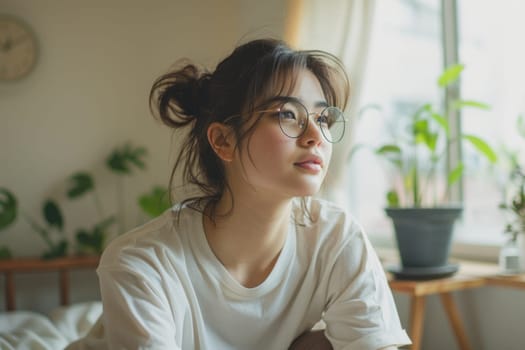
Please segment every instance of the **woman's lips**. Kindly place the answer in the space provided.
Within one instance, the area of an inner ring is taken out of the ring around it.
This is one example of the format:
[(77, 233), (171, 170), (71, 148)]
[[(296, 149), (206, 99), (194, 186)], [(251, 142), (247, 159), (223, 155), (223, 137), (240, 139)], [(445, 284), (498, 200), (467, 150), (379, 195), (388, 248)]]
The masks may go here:
[(322, 169), (321, 165), (316, 163), (308, 162), (305, 162), (301, 163), (295, 163), (295, 165), (303, 169), (316, 173), (320, 172)]
[(294, 165), (309, 172), (314, 173), (318, 173), (322, 171), (323, 165), (322, 167), (322, 162), (320, 158), (315, 157), (315, 158), (308, 159), (303, 161), (294, 163)]

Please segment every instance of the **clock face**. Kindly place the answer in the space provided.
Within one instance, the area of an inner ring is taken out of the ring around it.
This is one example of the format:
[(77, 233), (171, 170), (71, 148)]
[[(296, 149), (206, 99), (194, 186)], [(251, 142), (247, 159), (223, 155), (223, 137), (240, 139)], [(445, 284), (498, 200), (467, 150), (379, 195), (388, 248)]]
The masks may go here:
[(15, 80), (25, 76), (31, 71), (35, 64), (37, 59), (37, 43), (33, 32), (24, 22), (12, 16), (0, 14), (0, 81)]

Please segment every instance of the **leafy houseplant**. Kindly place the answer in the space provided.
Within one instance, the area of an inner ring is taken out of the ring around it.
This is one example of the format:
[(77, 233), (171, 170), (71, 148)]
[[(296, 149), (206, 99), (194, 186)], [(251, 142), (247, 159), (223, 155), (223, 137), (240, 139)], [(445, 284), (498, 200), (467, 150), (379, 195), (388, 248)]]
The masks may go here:
[(506, 225), (505, 232), (511, 235), (513, 242), (517, 239), (517, 234), (525, 234), (525, 170), (521, 168), (519, 164), (516, 164), (511, 174), (511, 180), (515, 186), (515, 191), (507, 203), (501, 203), (500, 208), (509, 212), (512, 216), (511, 221)]
[(129, 142), (123, 146), (115, 148), (108, 157), (106, 161), (106, 165), (109, 170), (118, 176), (117, 189), (117, 194), (118, 211), (120, 214), (118, 218), (113, 215), (109, 216), (105, 215), (101, 202), (97, 194), (94, 177), (89, 172), (83, 171), (72, 174), (69, 179), (70, 187), (67, 192), (68, 199), (76, 199), (86, 195), (90, 194), (99, 216), (99, 222), (95, 224), (90, 229), (82, 228), (77, 230), (76, 235), (76, 239), (79, 251), (83, 253), (91, 253), (100, 254), (104, 248), (107, 240), (108, 230), (115, 222), (118, 222), (120, 233), (124, 232), (125, 213), (124, 206), (124, 183), (120, 176), (133, 174), (134, 168), (145, 169), (144, 157), (148, 154), (144, 147), (133, 147)]
[[(47, 198), (42, 207), (42, 212), (46, 225), (39, 224), (27, 214), (22, 215), (30, 225), (43, 239), (48, 247), (48, 250), (43, 253), (42, 258), (47, 259), (62, 256), (66, 254), (68, 243), (64, 236), (64, 222), (62, 213), (55, 201)], [(14, 194), (5, 188), (0, 188), (0, 230), (14, 223), (18, 216), (18, 202)], [(0, 259), (7, 259), (13, 257), (8, 247), (1, 246), (0, 249)], [(58, 234), (58, 238), (52, 238)]]
[[(504, 152), (510, 163), (510, 171), (506, 192), (505, 200), (498, 206), (510, 215), (504, 231), (509, 236), (509, 240), (502, 248), (500, 255), (500, 263), (505, 271), (519, 272), (525, 270), (525, 244), (520, 253), (518, 246), (518, 235), (525, 235), (525, 170), (520, 162), (520, 156), (519, 152)], [(517, 129), (520, 136), (525, 140), (525, 120), (523, 116), (519, 116), (517, 123)], [(509, 260), (509, 257), (505, 257), (507, 253), (513, 254), (517, 254), (514, 258), (518, 258), (518, 262), (510, 263), (514, 260)], [(522, 266), (515, 266), (520, 264), (519, 259)]]
[[(118, 220), (115, 215), (105, 215), (99, 198), (96, 192), (94, 177), (86, 171), (81, 171), (70, 176), (67, 196), (71, 201), (91, 193), (99, 218), (90, 228), (78, 228), (76, 234), (77, 251), (81, 253), (91, 253), (100, 254), (107, 243), (108, 229)], [(21, 215), (29, 224), (34, 231), (39, 234), (46, 244), (48, 248), (41, 257), (47, 259), (67, 256), (69, 246), (64, 227), (64, 217), (58, 203), (51, 199), (46, 199), (42, 206), (44, 225), (27, 214)], [(121, 176), (132, 174), (135, 169), (145, 169), (144, 157), (147, 153), (145, 147), (133, 147), (128, 143), (122, 147), (118, 147), (113, 150), (107, 159), (106, 164), (109, 170), (118, 176), (117, 191), (117, 200), (121, 214), (119, 224), (124, 228), (124, 185)], [(0, 231), (8, 227), (17, 219), (19, 210), (18, 202), (15, 195), (5, 188), (0, 188)], [(2, 246), (0, 250), (0, 259), (13, 257), (9, 248)], [(154, 199), (151, 199), (150, 207), (155, 205)]]
[[(510, 213), (512, 216), (511, 222), (508, 223), (505, 232), (510, 233), (514, 241), (519, 233), (525, 234), (525, 170), (520, 161), (520, 153), (517, 151), (514, 152), (506, 152), (506, 155), (510, 163), (509, 187), (514, 191), (506, 201), (500, 204), (500, 208)], [(521, 137), (525, 140), (525, 118), (523, 115), (518, 117), (517, 122), (516, 129)]]
[[(138, 147), (134, 148), (128, 143), (121, 148), (117, 148), (111, 153), (106, 162), (109, 169), (114, 173), (118, 175), (129, 175), (133, 174), (135, 168), (144, 170), (146, 166), (143, 160), (147, 153), (146, 149), (143, 147)], [(120, 176), (117, 185), (117, 191), (119, 218), (120, 216), (119, 225), (119, 230), (121, 233), (125, 230), (124, 225), (125, 221), (124, 182)]]
[[(453, 142), (466, 142), (492, 163), (496, 162), (497, 156), (490, 146), (477, 136), (461, 134), (457, 140), (451, 136), (449, 124), (446, 117), (451, 111), (467, 107), (488, 109), (488, 105), (473, 101), (446, 101), (441, 108), (427, 102), (417, 109), (408, 119), (402, 134), (394, 136), (394, 140), (373, 149), (374, 153), (386, 161), (397, 175), (397, 186), (389, 189), (386, 196), (387, 204), (386, 213), (393, 221), (399, 251), (403, 268), (424, 268), (441, 267), (447, 264), (453, 225), (462, 210), (461, 206), (447, 206), (451, 186), (460, 179), (464, 171), (464, 165), (461, 161), (454, 169), (447, 171), (445, 162), (447, 150)], [(438, 80), (438, 86), (443, 91), (448, 87), (456, 83), (464, 69), (463, 65), (453, 65), (444, 70)]]

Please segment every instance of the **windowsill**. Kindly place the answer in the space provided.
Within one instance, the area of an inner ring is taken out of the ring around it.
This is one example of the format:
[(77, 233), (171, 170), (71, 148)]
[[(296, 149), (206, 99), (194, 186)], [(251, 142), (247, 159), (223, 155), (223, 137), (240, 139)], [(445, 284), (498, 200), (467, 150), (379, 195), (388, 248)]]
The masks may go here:
[[(463, 238), (457, 238), (452, 244), (450, 255), (452, 259), (468, 260), (482, 262), (497, 263), (501, 244), (493, 242), (479, 243)], [(393, 250), (397, 255), (397, 249), (395, 239), (393, 234), (385, 235), (387, 234), (376, 234), (368, 236), (375, 249), (379, 252), (385, 252), (390, 255)]]

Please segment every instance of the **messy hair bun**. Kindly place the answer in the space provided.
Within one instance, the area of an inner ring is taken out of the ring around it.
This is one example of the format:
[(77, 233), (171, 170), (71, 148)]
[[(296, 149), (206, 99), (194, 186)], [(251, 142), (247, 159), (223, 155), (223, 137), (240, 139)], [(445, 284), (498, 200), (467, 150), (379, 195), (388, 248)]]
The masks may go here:
[(169, 73), (161, 77), (155, 82), (151, 91), (150, 101), (154, 100), (153, 93), (158, 93), (156, 100), (156, 107), (158, 110), (158, 115), (165, 124), (171, 127), (176, 128), (185, 126), (195, 118), (201, 115), (202, 111), (206, 110), (209, 82), (211, 74), (200, 71), (194, 64), (186, 64), (183, 68)]

